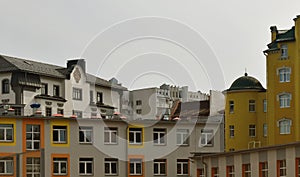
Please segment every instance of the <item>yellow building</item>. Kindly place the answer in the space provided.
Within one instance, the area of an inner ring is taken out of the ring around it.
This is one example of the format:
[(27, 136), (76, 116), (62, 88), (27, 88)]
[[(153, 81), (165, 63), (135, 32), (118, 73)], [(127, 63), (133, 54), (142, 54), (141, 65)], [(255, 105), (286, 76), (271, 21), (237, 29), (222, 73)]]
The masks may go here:
[(237, 79), (232, 83), (231, 87), (224, 92), (226, 95), (225, 122), (225, 139), (226, 151), (231, 151), (256, 147), (260, 146), (265, 145), (266, 141), (266, 130), (264, 126), (266, 119), (266, 91), (258, 80), (253, 77), (249, 76), (246, 72), (245, 75)]
[(225, 91), (226, 95), (225, 127), (225, 141), (226, 151), (246, 149), (256, 147), (283, 144), (300, 141), (300, 57), (300, 16), (294, 19), (295, 24), (291, 29), (285, 30), (277, 30), (276, 26), (271, 26), (271, 42), (268, 47), (264, 52), (266, 56), (267, 82), (267, 91), (262, 87), (258, 80), (252, 77), (246, 75), (235, 80), (229, 89)]

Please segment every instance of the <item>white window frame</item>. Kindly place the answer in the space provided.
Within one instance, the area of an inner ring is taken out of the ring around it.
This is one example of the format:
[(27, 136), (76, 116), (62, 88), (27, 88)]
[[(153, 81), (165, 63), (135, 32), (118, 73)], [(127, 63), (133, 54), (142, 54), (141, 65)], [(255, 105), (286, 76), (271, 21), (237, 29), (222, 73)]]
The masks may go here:
[(0, 175), (13, 175), (14, 173), (14, 163), (13, 158), (3, 158), (5, 159), (0, 159), (0, 167), (4, 168), (3, 169), (3, 172), (0, 171)]
[(279, 77), (279, 82), (282, 83), (286, 82), (290, 82), (291, 72), (291, 68), (289, 67), (281, 67), (283, 68), (278, 68), (277, 70)]
[(229, 113), (234, 113), (234, 102), (235, 101), (231, 100), (229, 102)]
[(235, 177), (235, 171), (234, 166), (227, 166), (228, 170), (228, 177)]
[(249, 100), (249, 112), (255, 112), (256, 110), (256, 101), (254, 100)]
[[(277, 174), (281, 177), (286, 177), (287, 171), (286, 160), (279, 160), (279, 174)], [(283, 172), (281, 173), (281, 170)], [(282, 174), (283, 174), (284, 175), (280, 175)]]
[[(79, 143), (86, 144), (92, 144), (93, 142), (93, 127), (88, 127), (83, 126), (79, 127)], [(81, 140), (81, 136), (83, 136), (83, 140)]]
[[(52, 130), (53, 136), (52, 134), (53, 138), (52, 136), (53, 143), (60, 144), (66, 144), (67, 142), (68, 134), (67, 136), (68, 131), (67, 130), (67, 126), (65, 125), (53, 125), (53, 132)], [(54, 135), (56, 131), (57, 133), (58, 139), (56, 140), (53, 139), (55, 138)], [(62, 133), (64, 134), (61, 134)]]
[[(41, 128), (40, 130), (40, 125), (34, 124), (27, 124), (26, 127), (26, 150), (37, 150), (40, 149), (41, 138), (40, 135), (41, 131), (40, 133)], [(31, 144), (31, 148), (29, 149), (27, 147), (27, 143), (30, 143)], [(37, 128), (38, 126), (39, 130), (38, 132), (34, 130), (36, 126)], [(30, 126), (31, 131), (27, 131), (27, 127)], [(39, 137), (39, 139), (35, 139), (35, 135), (38, 135)], [(28, 138), (27, 138), (28, 133), (29, 135), (30, 133), (31, 137), (30, 139)], [(35, 144), (38, 143), (38, 148), (35, 148)]]
[[(130, 159), (130, 167), (129, 171), (130, 175), (142, 175), (143, 173), (143, 166), (142, 159)], [(140, 165), (140, 172), (138, 171), (137, 166)], [(133, 167), (133, 172), (131, 172), (131, 167)]]
[[(156, 175), (166, 175), (167, 167), (166, 159), (155, 159), (153, 163), (153, 174)], [(163, 167), (161, 166), (164, 166), (164, 169), (165, 171), (162, 170)], [(157, 167), (157, 172), (155, 172), (155, 170)]]
[[(36, 175), (40, 176), (41, 175), (40, 172), (41, 168), (40, 170), (40, 159), (39, 157), (27, 157), (26, 160), (26, 176), (28, 177), (29, 174), (31, 177), (35, 177)], [(29, 159), (31, 159), (31, 163), (27, 163)], [(37, 159), (39, 162), (39, 163), (35, 163), (36, 161)], [(31, 169), (31, 171), (27, 170), (30, 169)]]
[(234, 125), (229, 125), (229, 134), (230, 138), (233, 138), (235, 136), (234, 131)]
[(213, 129), (201, 129), (200, 144), (200, 146), (213, 146), (214, 137), (214, 133)]
[[(187, 159), (177, 159), (177, 175), (188, 175), (189, 173), (189, 160)], [(186, 170), (184, 169), (187, 168)], [(181, 173), (178, 173), (179, 172)]]
[(281, 59), (287, 59), (288, 57), (288, 45), (286, 44), (282, 44), (281, 47)]
[(290, 93), (282, 93), (278, 95), (279, 104), (280, 108), (286, 108), (290, 107), (291, 101), (292, 96), (291, 95)]
[(249, 136), (252, 137), (256, 137), (256, 125), (254, 124), (250, 124), (249, 127)]
[[(268, 173), (268, 162), (260, 162), (261, 165), (261, 169), (262, 177), (267, 177)], [(264, 175), (265, 174), (267, 175)]]
[(0, 142), (13, 142), (14, 140), (14, 124), (0, 124), (0, 135), (1, 133), (0, 137), (4, 137), (1, 139), (0, 138)]
[(82, 100), (83, 98), (83, 94), (82, 96), (83, 93), (81, 88), (77, 88), (73, 87), (72, 96), (73, 100)]
[[(118, 173), (118, 159), (114, 159), (106, 158), (104, 164), (104, 169), (105, 175), (117, 175)], [(108, 171), (106, 171), (106, 165), (108, 165)], [(113, 169), (114, 168), (116, 169)], [(116, 172), (113, 172), (114, 171)]]
[[(213, 177), (219, 177), (219, 168), (217, 167), (212, 167), (211, 171), (212, 170)], [(215, 170), (217, 171), (214, 171)]]
[[(154, 128), (153, 131), (153, 143), (156, 145), (165, 145), (166, 143), (166, 129), (164, 128)], [(157, 139), (154, 138), (158, 137), (157, 138)]]
[(267, 100), (265, 98), (263, 101), (263, 111), (266, 112), (267, 112)]
[[(114, 127), (105, 127), (104, 132), (104, 144), (117, 144), (118, 142), (118, 128)], [(113, 140), (113, 138), (111, 137), (115, 136), (115, 140)], [(108, 141), (105, 140), (108, 139)], [(107, 137), (109, 138), (106, 138)]]
[[(79, 157), (79, 175), (93, 175), (93, 158), (85, 158), (81, 157), (80, 159)], [(80, 165), (83, 164), (84, 166), (84, 172), (80, 172)], [(91, 172), (89, 174), (88, 172), (88, 166), (86, 165), (91, 164), (91, 170), (90, 168)]]
[[(142, 130), (143, 132), (142, 128), (129, 128), (129, 144), (139, 145), (143, 143), (143, 137), (142, 132), (143, 134)], [(140, 136), (140, 142), (138, 142), (137, 137)], [(130, 140), (132, 136), (133, 136), (133, 141)]]
[(268, 131), (268, 127), (266, 123), (264, 123), (263, 126), (263, 136), (266, 137), (267, 137)]
[(176, 144), (179, 145), (189, 145), (189, 130), (187, 129), (177, 129), (176, 132)]
[(292, 124), (292, 121), (289, 119), (284, 118), (282, 119), (277, 122), (279, 129), (280, 134), (290, 134), (291, 132), (290, 128)]
[[(53, 175), (67, 175), (68, 173), (68, 162), (67, 158), (60, 158), (54, 157), (53, 159)], [(57, 163), (58, 167), (58, 171), (56, 172), (55, 173), (55, 169), (54, 167)], [(63, 170), (63, 166), (65, 166), (65, 170)], [(64, 171), (66, 172), (63, 172)]]
[(242, 176), (247, 177), (251, 177), (251, 164), (244, 164), (244, 175)]

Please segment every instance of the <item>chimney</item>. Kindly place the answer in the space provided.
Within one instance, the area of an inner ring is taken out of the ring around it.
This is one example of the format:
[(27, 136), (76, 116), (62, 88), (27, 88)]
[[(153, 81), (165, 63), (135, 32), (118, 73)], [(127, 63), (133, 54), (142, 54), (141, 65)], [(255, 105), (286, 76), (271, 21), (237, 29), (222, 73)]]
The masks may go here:
[(272, 26), (270, 27), (271, 33), (271, 42), (273, 42), (275, 40), (278, 33), (277, 27), (276, 26)]
[(67, 63), (67, 69), (69, 69), (74, 66), (77, 65), (79, 65), (83, 70), (85, 74), (86, 72), (86, 64), (84, 59), (75, 59), (73, 60), (68, 60)]

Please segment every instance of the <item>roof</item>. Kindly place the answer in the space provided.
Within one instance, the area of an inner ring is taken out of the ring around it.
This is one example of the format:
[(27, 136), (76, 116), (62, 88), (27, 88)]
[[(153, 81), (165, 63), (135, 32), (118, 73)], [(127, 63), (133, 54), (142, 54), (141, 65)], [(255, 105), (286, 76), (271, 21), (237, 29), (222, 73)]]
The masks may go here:
[(294, 41), (295, 39), (295, 27), (294, 25), (291, 29), (287, 30), (277, 30), (276, 26), (272, 26), (274, 27), (271, 27), (272, 32), (274, 32), (276, 33), (276, 37), (271, 43), (267, 45), (268, 47), (268, 49), (263, 52), (268, 52), (273, 50), (277, 50), (279, 49), (278, 44), (279, 42)]
[[(74, 67), (72, 67), (68, 68), (50, 64), (35, 61), (13, 57), (2, 55), (0, 55), (0, 72), (9, 72), (18, 71), (30, 73), (40, 75), (52, 77), (62, 79), (68, 79), (69, 75), (72, 71)], [(128, 89), (124, 87), (119, 84), (113, 84), (108, 81), (98, 77), (90, 74), (86, 74), (88, 82), (97, 85), (111, 88), (123, 90), (127, 90)]]
[(209, 116), (210, 111), (209, 106), (209, 100), (205, 100), (203, 101), (182, 102), (179, 102), (181, 101), (175, 102), (175, 106), (173, 106), (173, 109), (171, 115), (172, 118), (178, 117), (181, 118), (189, 118), (203, 116)]
[(252, 90), (265, 91), (265, 89), (257, 79), (253, 77), (247, 75), (249, 74), (245, 73), (245, 75), (241, 77), (240, 77), (233, 82), (231, 86), (227, 91), (231, 91), (244, 90)]

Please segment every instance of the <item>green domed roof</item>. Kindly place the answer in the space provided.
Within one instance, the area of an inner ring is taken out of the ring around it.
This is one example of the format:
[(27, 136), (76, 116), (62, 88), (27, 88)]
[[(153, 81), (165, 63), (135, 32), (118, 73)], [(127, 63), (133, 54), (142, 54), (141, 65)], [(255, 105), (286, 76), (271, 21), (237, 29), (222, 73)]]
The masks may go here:
[(247, 75), (249, 74), (245, 73), (245, 75), (237, 79), (233, 82), (231, 86), (227, 91), (240, 90), (247, 90), (252, 89), (254, 90), (265, 91), (265, 89), (258, 80), (253, 77)]

